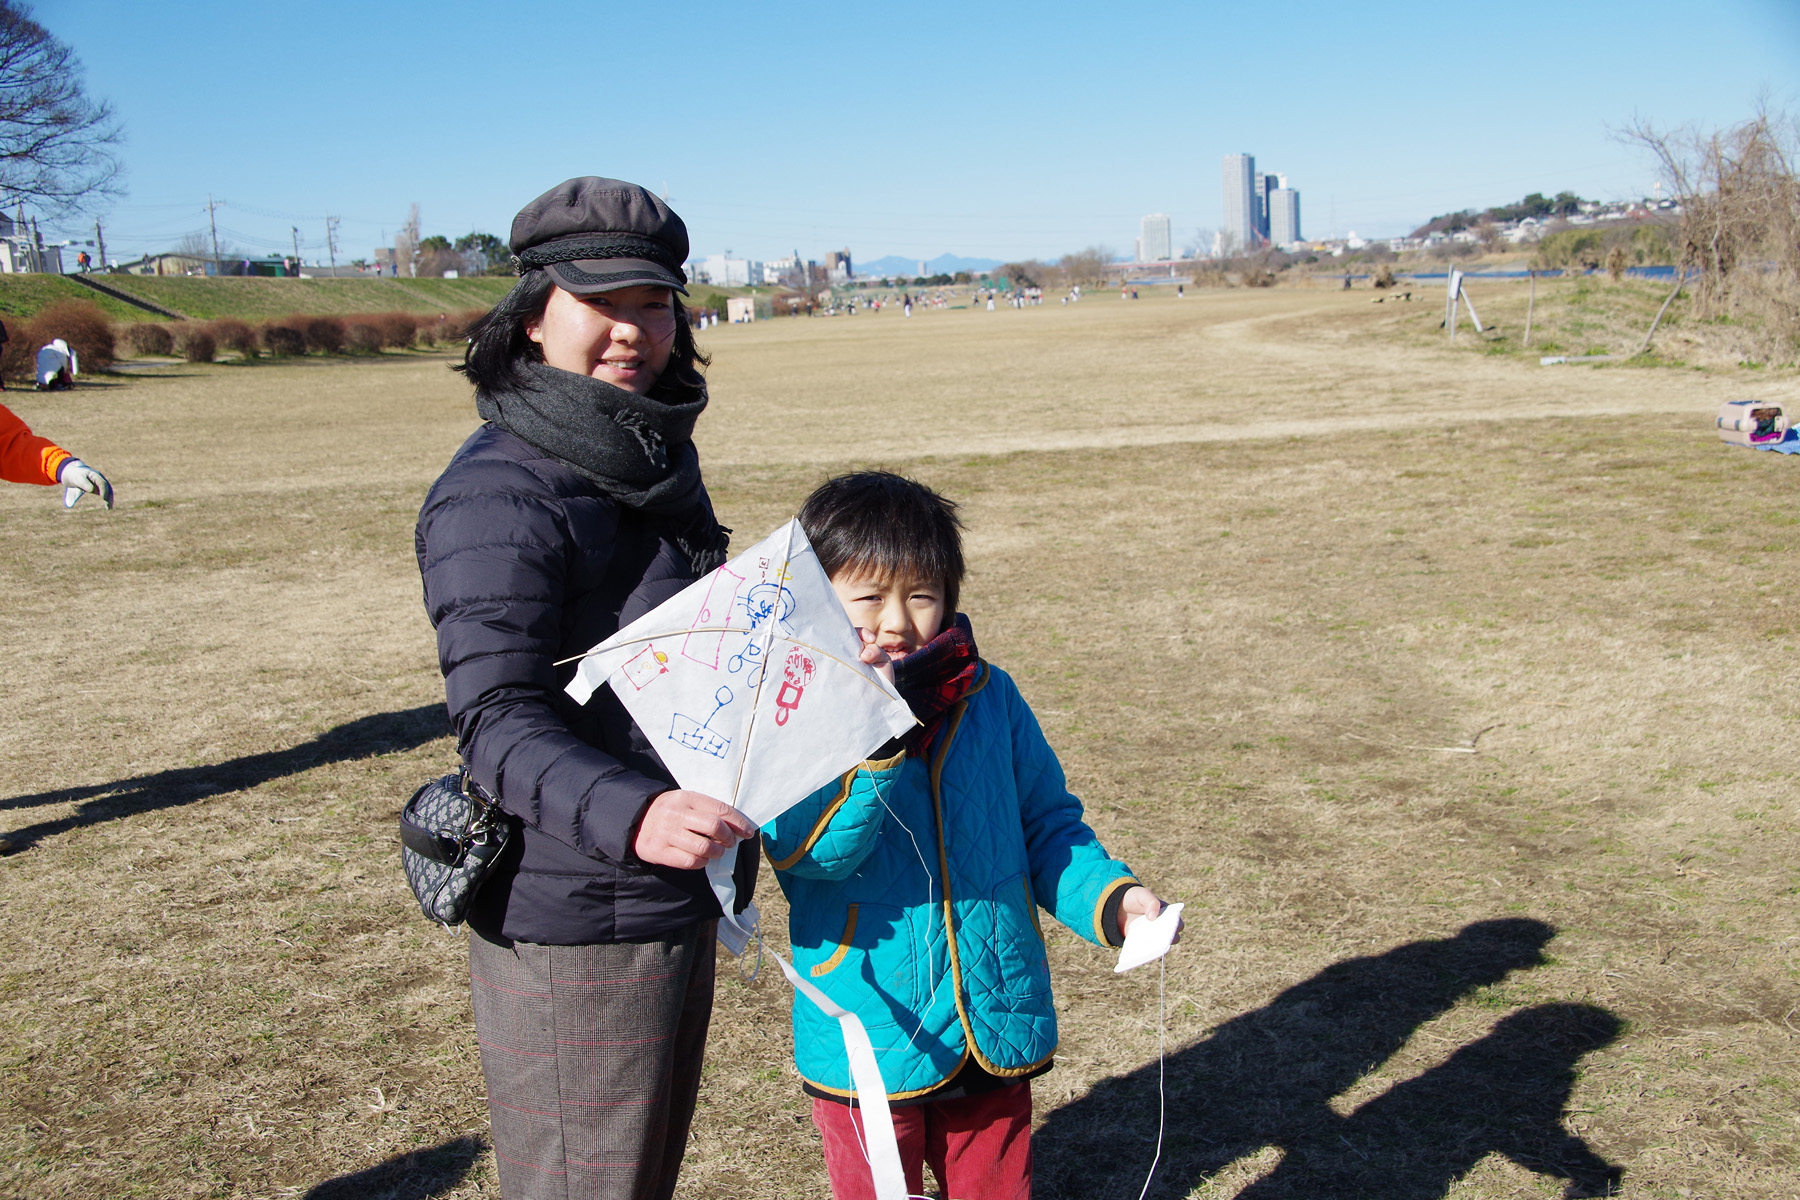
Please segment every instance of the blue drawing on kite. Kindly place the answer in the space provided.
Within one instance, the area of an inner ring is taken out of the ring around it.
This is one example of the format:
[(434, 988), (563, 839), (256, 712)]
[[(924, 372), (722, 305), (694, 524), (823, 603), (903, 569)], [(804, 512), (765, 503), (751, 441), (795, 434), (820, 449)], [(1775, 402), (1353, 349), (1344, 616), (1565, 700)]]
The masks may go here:
[(753, 585), (745, 595), (741, 603), (753, 631), (772, 619), (785, 626), (795, 607), (795, 599), (792, 591), (778, 583), (765, 581)]
[(715, 708), (703, 724), (678, 712), (673, 715), (669, 739), (688, 749), (705, 753), (721, 759), (726, 758), (732, 739), (710, 728), (710, 723), (724, 707), (732, 702), (735, 695), (729, 686), (721, 686), (715, 693)]
[(754, 692), (760, 687), (764, 664), (762, 657), (764, 650), (763, 644), (746, 636), (742, 649), (727, 660), (727, 670), (735, 674), (749, 670), (743, 681), (746, 688)]
[(729, 625), (737, 603), (738, 591), (747, 579), (722, 566), (711, 577), (706, 593), (690, 627), (709, 631), (691, 633), (684, 639), (682, 653), (684, 657), (717, 670), (725, 632), (717, 627)]

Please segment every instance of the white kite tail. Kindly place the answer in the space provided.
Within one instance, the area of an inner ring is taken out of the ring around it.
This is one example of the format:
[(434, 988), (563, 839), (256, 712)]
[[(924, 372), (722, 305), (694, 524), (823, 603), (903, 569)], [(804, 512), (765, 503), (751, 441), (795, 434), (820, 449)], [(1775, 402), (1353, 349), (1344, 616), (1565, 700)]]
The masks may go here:
[[(862, 1111), (867, 1153), (877, 1200), (909, 1200), (884, 1082), (867, 1031), (855, 1014), (841, 1007), (799, 973), (783, 955), (770, 952), (789, 982), (817, 1007), (839, 1023), (858, 1104)], [(754, 904), (746, 905), (744, 913), (734, 914), (736, 891), (734, 877), (735, 853), (709, 861), (705, 872), (724, 914), (718, 925), (718, 940), (733, 956), (740, 956), (757, 933), (759, 914)]]
[(735, 913), (736, 893), (734, 874), (737, 858), (736, 849), (709, 861), (705, 869), (708, 881), (720, 905), (722, 916), (718, 928), (718, 939), (733, 956), (741, 955), (757, 934), (759, 913), (754, 903), (747, 904), (742, 913)]
[(784, 957), (773, 955), (791, 984), (823, 1012), (838, 1021), (845, 1045), (857, 1101), (862, 1113), (867, 1155), (877, 1200), (908, 1200), (908, 1193), (885, 1087), (868, 1034), (857, 1016), (837, 1005), (823, 992), (801, 976)]

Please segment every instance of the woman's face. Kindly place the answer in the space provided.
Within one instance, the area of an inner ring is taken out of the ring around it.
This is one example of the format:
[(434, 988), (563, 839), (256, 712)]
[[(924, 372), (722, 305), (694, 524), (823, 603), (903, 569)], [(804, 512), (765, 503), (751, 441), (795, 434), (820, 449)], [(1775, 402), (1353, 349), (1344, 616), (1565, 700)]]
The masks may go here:
[(547, 365), (602, 380), (641, 395), (647, 393), (670, 363), (676, 328), (673, 294), (670, 288), (639, 284), (582, 298), (559, 287), (553, 289), (541, 318), (526, 325), (527, 336), (540, 346)]

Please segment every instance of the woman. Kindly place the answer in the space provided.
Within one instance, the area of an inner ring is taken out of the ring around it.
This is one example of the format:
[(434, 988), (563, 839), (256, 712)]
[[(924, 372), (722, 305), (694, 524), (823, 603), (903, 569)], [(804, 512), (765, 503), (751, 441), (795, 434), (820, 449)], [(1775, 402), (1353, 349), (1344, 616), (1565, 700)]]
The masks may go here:
[[(509, 240), (520, 277), (509, 295), (473, 327), (461, 372), (473, 382), (484, 426), (469, 438), (428, 493), (415, 541), (451, 713), (469, 775), (514, 819), (520, 833), (476, 900), (468, 921), (473, 1003), (504, 1197), (670, 1197), (693, 1113), (712, 997), (717, 906), (702, 869), (755, 831), (742, 814), (715, 799), (676, 788), (649, 740), (606, 689), (579, 708), (563, 693), (575, 657), (724, 561), (729, 532), (716, 522), (690, 434), (708, 398), (680, 301), (689, 242), (683, 221), (643, 187), (589, 176), (563, 183), (519, 212)], [(747, 904), (756, 869), (751, 841), (738, 856), (738, 892)]]

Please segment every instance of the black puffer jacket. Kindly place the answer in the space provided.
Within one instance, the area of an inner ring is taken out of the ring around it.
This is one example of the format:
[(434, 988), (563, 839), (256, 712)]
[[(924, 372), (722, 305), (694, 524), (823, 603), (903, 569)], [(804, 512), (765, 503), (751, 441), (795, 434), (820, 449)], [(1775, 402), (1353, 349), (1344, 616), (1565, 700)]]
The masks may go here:
[[(608, 688), (581, 708), (562, 691), (575, 667), (552, 664), (581, 653), (681, 590), (695, 577), (684, 555), (643, 515), (622, 507), (578, 473), (509, 433), (486, 425), (469, 438), (431, 489), (420, 513), (415, 540), (429, 616), (436, 630), (449, 712), (473, 775), (524, 828), (474, 905), (468, 923), (489, 937), (568, 945), (649, 939), (720, 914), (703, 873), (645, 865), (630, 852), (635, 826), (650, 798), (676, 785), (651, 746)], [(756, 867), (753, 838), (739, 850), (738, 895), (748, 901)]]

